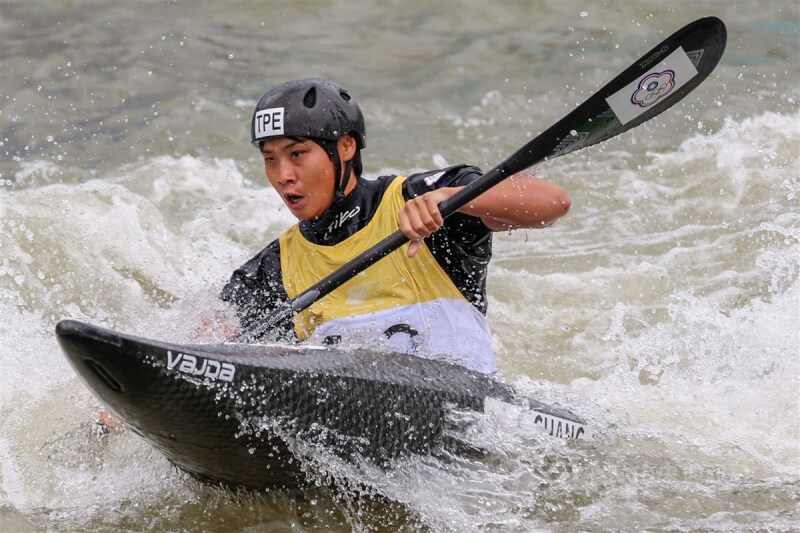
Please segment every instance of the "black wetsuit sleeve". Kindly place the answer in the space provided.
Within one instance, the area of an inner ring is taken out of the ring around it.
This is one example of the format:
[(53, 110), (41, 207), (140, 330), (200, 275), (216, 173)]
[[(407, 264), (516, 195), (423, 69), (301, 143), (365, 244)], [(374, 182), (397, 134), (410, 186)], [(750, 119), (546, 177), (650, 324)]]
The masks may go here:
[(465, 186), (481, 177), (482, 173), (478, 167), (470, 166), (461, 164), (452, 166), (442, 169), (429, 171), (410, 175), (404, 184), (404, 188), (403, 192), (406, 200), (419, 196), (430, 191), (445, 187), (456, 187)]
[[(480, 218), (456, 212), (446, 219), (444, 226), (437, 232), (425, 240), (435, 259), (469, 302), (485, 315), (487, 309), (486, 290), (486, 281), (488, 266), (492, 253), (492, 232)], [(471, 166), (457, 165), (448, 168), (410, 175), (404, 184), (403, 193), (406, 200), (413, 198), (437, 188), (465, 186), (483, 175), (479, 168)]]
[[(289, 300), (282, 282), (279, 241), (275, 240), (233, 273), (229, 281), (221, 291), (220, 298), (224, 301), (229, 302), (235, 306), (243, 334), (257, 326), (279, 306)], [(295, 340), (291, 321), (287, 321), (276, 331), (268, 335), (271, 340)]]

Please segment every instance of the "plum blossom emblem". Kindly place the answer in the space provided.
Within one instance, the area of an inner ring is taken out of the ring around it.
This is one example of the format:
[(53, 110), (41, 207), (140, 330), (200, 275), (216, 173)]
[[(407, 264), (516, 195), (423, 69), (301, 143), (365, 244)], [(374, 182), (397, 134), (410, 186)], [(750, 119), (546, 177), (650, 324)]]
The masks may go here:
[(675, 74), (673, 70), (665, 70), (664, 72), (652, 73), (641, 80), (636, 91), (632, 94), (631, 99), (632, 103), (641, 107), (647, 107), (655, 103), (671, 92), (675, 85)]

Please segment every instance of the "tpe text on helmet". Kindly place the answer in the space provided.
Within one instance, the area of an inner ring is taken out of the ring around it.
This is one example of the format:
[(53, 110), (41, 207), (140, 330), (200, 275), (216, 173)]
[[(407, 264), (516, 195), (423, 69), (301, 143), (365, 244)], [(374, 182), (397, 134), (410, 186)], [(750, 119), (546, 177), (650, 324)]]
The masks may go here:
[(280, 136), (284, 134), (284, 107), (278, 107), (261, 110), (256, 113), (254, 118), (255, 138), (257, 139), (274, 136)]

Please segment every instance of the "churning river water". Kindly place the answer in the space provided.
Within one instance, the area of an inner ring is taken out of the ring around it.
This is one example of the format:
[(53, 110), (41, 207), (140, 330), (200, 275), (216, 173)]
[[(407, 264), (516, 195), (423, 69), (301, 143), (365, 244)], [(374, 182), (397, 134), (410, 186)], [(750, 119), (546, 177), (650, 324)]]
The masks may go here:
[[(438, 2), (381, 0), (237, 2), (201, 1), (76, 2), (3, 1), (0, 9), (0, 530), (305, 531), (796, 531), (800, 520), (800, 10), (793, 0), (732, 1), (527, 0)], [(75, 318), (151, 337), (179, 340), (191, 329), (196, 310), (216, 306), (215, 296), (231, 271), (292, 223), (292, 217), (265, 182), (259, 157), (249, 143), (249, 117), (257, 97), (276, 83), (307, 76), (328, 76), (349, 88), (365, 110), (370, 143), (363, 156), (368, 177), (466, 162), (489, 168), (560, 118), (670, 33), (705, 14), (718, 16), (728, 25), (728, 47), (718, 68), (694, 93), (658, 118), (604, 144), (547, 163), (534, 170), (569, 190), (573, 208), (552, 228), (497, 235), (490, 276), (488, 313), (504, 378), (538, 399), (568, 408), (586, 418), (596, 430), (592, 440), (568, 443), (552, 439), (502, 412), (487, 417), (475, 438), (495, 452), (490, 463), (418, 459), (391, 473), (333, 471), (318, 488), (260, 494), (234, 493), (200, 484), (173, 468), (161, 455), (131, 432), (101, 436), (93, 428), (100, 406), (71, 370), (55, 342), (54, 325), (60, 318)]]

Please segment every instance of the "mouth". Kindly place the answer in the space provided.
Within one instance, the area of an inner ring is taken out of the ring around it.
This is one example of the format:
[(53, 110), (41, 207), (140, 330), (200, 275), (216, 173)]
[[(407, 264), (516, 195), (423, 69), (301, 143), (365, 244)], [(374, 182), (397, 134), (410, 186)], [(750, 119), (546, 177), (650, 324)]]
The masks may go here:
[(286, 204), (290, 209), (294, 210), (299, 209), (302, 205), (304, 200), (303, 196), (295, 194), (288, 193), (284, 195), (284, 199)]

